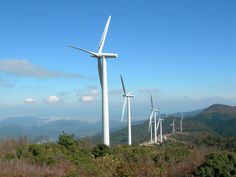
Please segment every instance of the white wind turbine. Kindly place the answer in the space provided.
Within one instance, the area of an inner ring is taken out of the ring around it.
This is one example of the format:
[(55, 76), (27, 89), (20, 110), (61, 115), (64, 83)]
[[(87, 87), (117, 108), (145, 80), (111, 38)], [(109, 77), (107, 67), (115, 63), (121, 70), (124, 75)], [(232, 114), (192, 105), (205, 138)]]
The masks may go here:
[[(126, 91), (124, 83), (122, 76), (120, 76), (122, 85), (123, 91), (124, 102), (122, 112), (121, 123), (123, 120), (123, 119), (125, 111), (126, 105), (127, 107), (127, 117), (128, 133), (128, 144), (131, 145), (132, 143), (131, 128), (131, 107), (130, 98), (132, 98), (135, 96), (130, 93), (132, 92), (126, 93)], [(128, 101), (128, 105), (127, 103)]]
[[(163, 142), (163, 138), (162, 127), (162, 121), (165, 120), (160, 117), (160, 112), (159, 113), (158, 118), (157, 131), (158, 131), (160, 125), (160, 142), (162, 143)], [(158, 110), (160, 111), (160, 109)]]
[(173, 133), (175, 133), (175, 118), (174, 116), (172, 124), (169, 125), (171, 125), (173, 129), (172, 130)]
[(151, 114), (149, 118), (149, 131), (150, 131), (152, 124), (152, 120), (154, 117), (154, 143), (157, 143), (157, 120), (156, 122), (157, 116), (157, 112), (159, 112), (159, 109), (155, 109), (153, 103), (153, 99), (151, 95)]
[(102, 92), (102, 103), (103, 131), (103, 143), (108, 146), (110, 146), (109, 121), (109, 110), (108, 95), (107, 76), (107, 66), (106, 59), (109, 58), (117, 58), (117, 54), (113, 53), (104, 53), (102, 52), (105, 41), (109, 26), (111, 18), (111, 16), (109, 16), (103, 33), (101, 38), (98, 50), (98, 52), (93, 52), (85, 49), (79, 48), (73, 46), (69, 46), (71, 47), (78, 50), (85, 52), (91, 55), (91, 57), (96, 58), (97, 60), (98, 72), (101, 86)]
[(180, 127), (180, 132), (182, 133), (183, 120), (184, 116), (183, 117), (183, 112), (181, 112)]
[(151, 125), (149, 126), (150, 136), (150, 142), (153, 143), (153, 134), (152, 136), (153, 129), (152, 131), (153, 126), (152, 123), (153, 125), (153, 120), (151, 120)]

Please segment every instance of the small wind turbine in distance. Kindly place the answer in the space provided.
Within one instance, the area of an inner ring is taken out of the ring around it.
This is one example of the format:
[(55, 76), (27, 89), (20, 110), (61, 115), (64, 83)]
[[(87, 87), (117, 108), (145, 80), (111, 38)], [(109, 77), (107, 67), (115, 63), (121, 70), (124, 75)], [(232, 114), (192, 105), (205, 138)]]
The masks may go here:
[(98, 50), (98, 52), (93, 52), (85, 49), (79, 48), (72, 46), (68, 46), (75, 49), (81, 51), (85, 52), (91, 55), (91, 57), (96, 58), (97, 60), (97, 64), (99, 77), (102, 91), (102, 103), (103, 131), (103, 143), (108, 146), (110, 146), (110, 142), (109, 125), (109, 110), (108, 95), (107, 76), (107, 66), (106, 59), (109, 58), (117, 58), (117, 54), (113, 53), (104, 53), (102, 52), (104, 45), (110, 22), (111, 18), (111, 16), (110, 15), (105, 26), (105, 28), (101, 38)]
[(175, 133), (175, 118), (174, 116), (172, 124), (169, 125), (172, 126), (173, 129), (172, 130), (173, 133)]
[(158, 119), (157, 132), (159, 128), (160, 125), (160, 143), (164, 142), (163, 141), (163, 136), (162, 125), (162, 121), (165, 120), (161, 118), (160, 115), (160, 107), (159, 110)]
[(181, 112), (180, 127), (180, 132), (182, 133), (183, 120), (184, 116), (183, 117), (183, 112)]
[[(124, 82), (122, 76), (120, 76), (121, 81), (122, 85), (123, 91), (124, 102), (122, 112), (121, 123), (123, 120), (123, 119), (125, 111), (126, 105), (127, 107), (127, 117), (128, 133), (128, 145), (131, 145), (132, 143), (131, 128), (131, 105), (130, 98), (133, 98), (134, 96), (131, 92), (127, 93), (125, 87)], [(127, 103), (128, 101), (128, 105)]]
[(154, 131), (152, 130), (153, 124), (153, 120), (151, 120), (151, 123), (149, 127), (150, 135), (150, 142), (153, 143), (153, 137), (152, 132)]
[(152, 120), (154, 117), (154, 143), (157, 143), (157, 123), (156, 119), (157, 115), (157, 112), (159, 112), (159, 109), (155, 109), (154, 107), (152, 95), (151, 96), (151, 113), (149, 119), (149, 130), (150, 132), (150, 128), (152, 125)]

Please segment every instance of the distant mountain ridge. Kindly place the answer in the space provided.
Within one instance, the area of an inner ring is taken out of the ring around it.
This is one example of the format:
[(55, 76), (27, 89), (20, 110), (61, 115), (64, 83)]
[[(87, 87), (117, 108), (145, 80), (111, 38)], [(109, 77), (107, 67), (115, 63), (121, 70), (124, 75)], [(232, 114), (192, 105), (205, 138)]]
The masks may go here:
[[(57, 139), (58, 135), (63, 132), (72, 133), (78, 138), (89, 136), (98, 135), (94, 138), (97, 142), (101, 140), (102, 125), (102, 121), (94, 122), (92, 123), (74, 119), (70, 120), (63, 119), (50, 121), (36, 117), (31, 117), (28, 116), (24, 117), (15, 117), (7, 119), (0, 121), (0, 139), (14, 137), (18, 137), (22, 135), (26, 135), (30, 139), (36, 139), (39, 137), (46, 137), (53, 140)], [(219, 104), (215, 104), (201, 111), (192, 111), (194, 113), (184, 114), (183, 130), (187, 132), (207, 132), (212, 134), (216, 134), (226, 136), (236, 136), (236, 106), (231, 106)], [(126, 143), (127, 139), (127, 125), (125, 122), (121, 123), (118, 121), (110, 119), (110, 123), (111, 135), (111, 140), (115, 144), (122, 143)], [(139, 143), (142, 140), (149, 140), (148, 125), (148, 120), (142, 120), (140, 121), (132, 121), (132, 128), (133, 142)], [(171, 126), (168, 125), (172, 122), (174, 116), (176, 119), (176, 130), (179, 131), (179, 124), (180, 116), (175, 116), (179, 113), (167, 116), (169, 117), (163, 121), (163, 131), (166, 133), (171, 133)]]
[(37, 117), (28, 116), (25, 116), (21, 117), (14, 117), (5, 119), (0, 121), (0, 127), (12, 125), (18, 126), (17, 125), (29, 127), (30, 126), (38, 126), (44, 123), (46, 119), (42, 119)]
[[(183, 126), (183, 131), (186, 132), (200, 133), (202, 132), (216, 135), (225, 136), (236, 136), (236, 121), (235, 106), (222, 105), (218, 104), (214, 104), (198, 113), (197, 115), (184, 117)], [(148, 120), (144, 122), (144, 123), (132, 126), (132, 139), (133, 143), (141, 143), (150, 140), (150, 132), (148, 132)], [(123, 144), (127, 144), (127, 127), (111, 133), (110, 137), (111, 137), (111, 145)], [(176, 131), (179, 132), (179, 126), (180, 117), (178, 117), (174, 114), (163, 120), (163, 133), (168, 134), (172, 132), (172, 129), (170, 125), (175, 117), (176, 123), (175, 122), (176, 127)], [(97, 136), (90, 137), (91, 141), (95, 143), (101, 143), (102, 139), (101, 135), (95, 135)]]
[[(93, 122), (88, 122), (80, 120), (74, 119), (61, 119), (50, 121), (49, 120), (36, 117), (24, 116), (20, 117), (16, 117), (5, 119), (0, 121), (0, 139), (11, 138), (17, 138), (23, 135), (27, 136), (30, 140), (33, 140), (38, 138), (39, 137), (46, 137), (49, 139), (53, 140), (57, 139), (58, 135), (62, 133), (63, 132), (65, 132), (73, 134), (78, 138), (98, 133), (102, 131), (102, 123), (101, 121)], [(120, 121), (112, 120), (111, 118), (110, 123), (110, 128), (113, 129), (119, 129), (125, 126), (125, 125), (120, 123)]]
[(202, 112), (201, 112), (202, 114), (211, 113), (229, 113), (231, 114), (236, 113), (236, 106), (232, 106), (220, 104), (215, 104), (213, 105), (212, 105), (206, 109)]

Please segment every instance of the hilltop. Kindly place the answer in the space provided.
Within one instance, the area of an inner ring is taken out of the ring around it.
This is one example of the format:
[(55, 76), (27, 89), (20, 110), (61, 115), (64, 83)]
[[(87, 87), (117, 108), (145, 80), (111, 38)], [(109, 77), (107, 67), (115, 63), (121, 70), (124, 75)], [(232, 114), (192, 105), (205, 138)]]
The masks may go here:
[(220, 104), (214, 104), (212, 105), (204, 110), (204, 111), (201, 112), (201, 114), (217, 113), (225, 113), (232, 114), (236, 113), (236, 106), (232, 106)]

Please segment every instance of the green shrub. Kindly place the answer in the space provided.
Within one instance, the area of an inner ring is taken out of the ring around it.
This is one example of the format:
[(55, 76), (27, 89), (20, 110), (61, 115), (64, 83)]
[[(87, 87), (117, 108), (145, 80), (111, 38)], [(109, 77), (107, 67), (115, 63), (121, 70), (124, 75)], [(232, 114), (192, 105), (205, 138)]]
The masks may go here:
[(112, 152), (110, 152), (110, 148), (104, 144), (98, 144), (97, 146), (92, 149), (92, 153), (94, 156), (95, 157), (102, 157), (106, 155), (108, 155)]
[(72, 152), (75, 152), (77, 148), (77, 140), (76, 142), (75, 138), (73, 134), (68, 134), (63, 132), (63, 133), (59, 135), (58, 144), (64, 147), (68, 150)]
[(214, 176), (215, 177), (227, 177), (236, 176), (236, 155), (232, 153), (223, 153), (219, 154), (212, 154), (208, 156), (208, 159), (206, 163), (202, 166), (198, 168), (195, 172), (195, 173), (197, 176), (206, 177), (210, 177)]
[(55, 164), (56, 162), (56, 160), (55, 155), (51, 149), (53, 149), (49, 146), (51, 145), (45, 145), (31, 144), (33, 145), (29, 145), (28, 150), (29, 154), (30, 152), (29, 158), (31, 158), (35, 161), (41, 163), (49, 165), (50, 164)]
[(24, 158), (22, 159), (26, 158), (30, 158), (31, 155), (28, 151), (27, 147), (25, 146), (19, 146), (17, 147), (16, 148), (16, 152), (17, 158), (21, 159)]
[(9, 153), (9, 152), (5, 154), (3, 159), (6, 160), (13, 160), (15, 158), (15, 154), (13, 153)]

